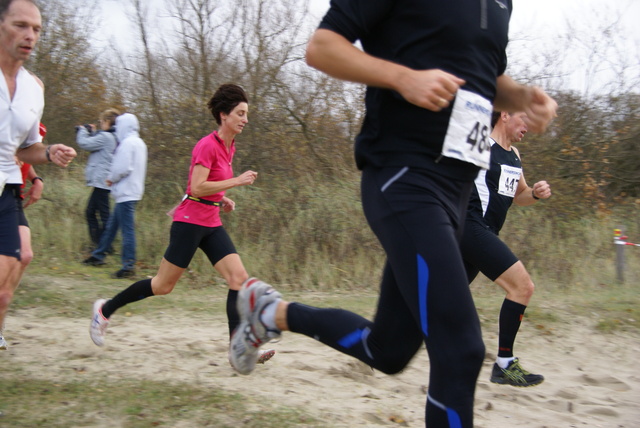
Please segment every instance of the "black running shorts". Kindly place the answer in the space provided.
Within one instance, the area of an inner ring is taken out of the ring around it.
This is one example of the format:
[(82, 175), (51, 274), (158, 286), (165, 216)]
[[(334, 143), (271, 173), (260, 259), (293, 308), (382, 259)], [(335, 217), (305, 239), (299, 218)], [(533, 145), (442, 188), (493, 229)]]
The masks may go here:
[(493, 232), (488, 227), (477, 221), (467, 219), (465, 226), (462, 240), (460, 246), (469, 282), (470, 284), (480, 271), (493, 282), (519, 260), (505, 243)]
[(201, 248), (213, 265), (228, 255), (237, 253), (232, 241), (223, 226), (213, 227), (208, 227), (181, 222), (173, 221), (170, 233), (170, 243), (164, 255), (165, 259), (173, 264), (182, 268), (188, 267), (197, 249)]
[(20, 260), (20, 248), (21, 248), (19, 231), (18, 227), (20, 219), (20, 211), (18, 203), (19, 185), (9, 184), (5, 186), (0, 199), (0, 255), (14, 257)]
[(19, 226), (24, 226), (29, 227), (29, 225), (23, 209), (23, 203), (22, 199), (18, 199), (17, 201), (18, 209), (18, 222)]

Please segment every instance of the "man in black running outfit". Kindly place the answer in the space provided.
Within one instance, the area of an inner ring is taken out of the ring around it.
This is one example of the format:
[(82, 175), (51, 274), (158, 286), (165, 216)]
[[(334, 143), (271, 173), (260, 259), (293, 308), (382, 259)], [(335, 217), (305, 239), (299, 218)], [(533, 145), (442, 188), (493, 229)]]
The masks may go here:
[[(459, 247), (470, 192), (479, 169), (489, 167), (491, 114), (494, 108), (527, 113), (529, 130), (542, 133), (555, 115), (557, 104), (542, 89), (521, 85), (505, 75), (508, 26), (512, 7), (511, 0), (334, 0), (306, 49), (308, 64), (336, 78), (367, 84), (366, 116), (355, 146), (356, 164), (362, 171), (361, 191), (364, 214), (386, 252), (377, 311), (373, 322), (346, 310), (313, 307), (285, 301), (270, 285), (251, 277), (241, 288), (237, 304), (242, 319), (231, 340), (230, 359), (237, 371), (246, 375), (254, 369), (258, 348), (287, 329), (314, 338), (389, 375), (401, 371), (425, 342), (430, 359), (429, 384), (425, 422), (428, 427), (472, 427), (475, 385), (485, 354), (479, 320), (471, 295)], [(363, 51), (352, 44), (360, 40)]]
[(495, 383), (524, 387), (537, 385), (543, 382), (544, 376), (525, 371), (513, 353), (513, 345), (523, 317), (534, 290), (534, 285), (525, 267), (498, 236), (512, 203), (521, 206), (533, 205), (538, 199), (548, 199), (551, 195), (550, 185), (545, 181), (539, 181), (529, 188), (524, 177), (519, 152), (512, 144), (521, 140), (527, 131), (526, 117), (524, 113), (495, 112), (492, 119), (493, 130), (491, 136), (491, 164), (489, 170), (481, 170), (477, 178), (470, 199), (461, 248), (469, 283), (481, 272), (505, 290), (506, 294), (500, 313), (499, 322), (499, 339), (497, 359), (493, 367), (490, 380)]

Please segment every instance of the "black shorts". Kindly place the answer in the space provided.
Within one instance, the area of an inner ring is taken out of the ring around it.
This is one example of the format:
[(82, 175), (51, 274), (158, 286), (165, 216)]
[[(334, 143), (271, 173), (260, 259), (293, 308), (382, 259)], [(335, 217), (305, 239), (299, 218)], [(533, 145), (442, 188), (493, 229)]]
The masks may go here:
[(181, 222), (173, 221), (170, 233), (170, 243), (164, 255), (165, 259), (176, 266), (187, 269), (197, 249), (201, 248), (213, 265), (228, 255), (237, 253), (232, 241), (223, 226), (213, 227), (208, 227)]
[(18, 206), (18, 222), (19, 226), (24, 226), (29, 227), (29, 225), (26, 217), (24, 213), (23, 202), (22, 198), (19, 198), (17, 202)]
[(0, 255), (14, 257), (20, 260), (20, 251), (21, 245), (19, 231), (18, 227), (20, 223), (20, 214), (24, 215), (19, 204), (20, 185), (14, 184), (7, 184), (4, 189), (0, 198)]
[(493, 282), (519, 260), (502, 240), (487, 226), (477, 221), (467, 219), (460, 247), (462, 254), (469, 282), (470, 284), (480, 271)]

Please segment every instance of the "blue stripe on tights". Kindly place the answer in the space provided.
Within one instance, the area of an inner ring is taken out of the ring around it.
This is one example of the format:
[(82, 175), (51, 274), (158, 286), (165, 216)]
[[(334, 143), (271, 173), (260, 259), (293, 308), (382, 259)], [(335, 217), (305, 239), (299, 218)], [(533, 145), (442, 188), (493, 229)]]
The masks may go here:
[(358, 329), (340, 339), (338, 342), (339, 345), (345, 348), (350, 348), (357, 343), (360, 342), (363, 333), (363, 329)]
[(417, 258), (418, 280), (419, 306), (421, 323), (423, 334), (428, 337), (427, 307), (427, 296), (429, 276), (429, 269), (425, 260), (418, 253)]
[(428, 393), (427, 396), (427, 400), (435, 406), (440, 409), (446, 412), (449, 426), (449, 428), (462, 428), (462, 424), (460, 418), (458, 414), (454, 409), (448, 408), (442, 403), (436, 400)]
[(462, 428), (462, 424), (459, 416), (456, 411), (450, 408), (447, 408), (447, 414), (450, 428)]

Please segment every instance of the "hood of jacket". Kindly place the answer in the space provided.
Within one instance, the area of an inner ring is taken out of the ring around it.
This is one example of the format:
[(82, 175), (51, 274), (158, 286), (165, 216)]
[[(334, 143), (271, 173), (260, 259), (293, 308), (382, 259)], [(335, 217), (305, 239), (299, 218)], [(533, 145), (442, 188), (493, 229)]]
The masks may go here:
[(121, 115), (116, 118), (115, 126), (116, 130), (116, 136), (117, 140), (121, 142), (130, 137), (139, 137), (139, 128), (140, 130), (139, 122), (136, 116), (130, 113), (126, 113)]

